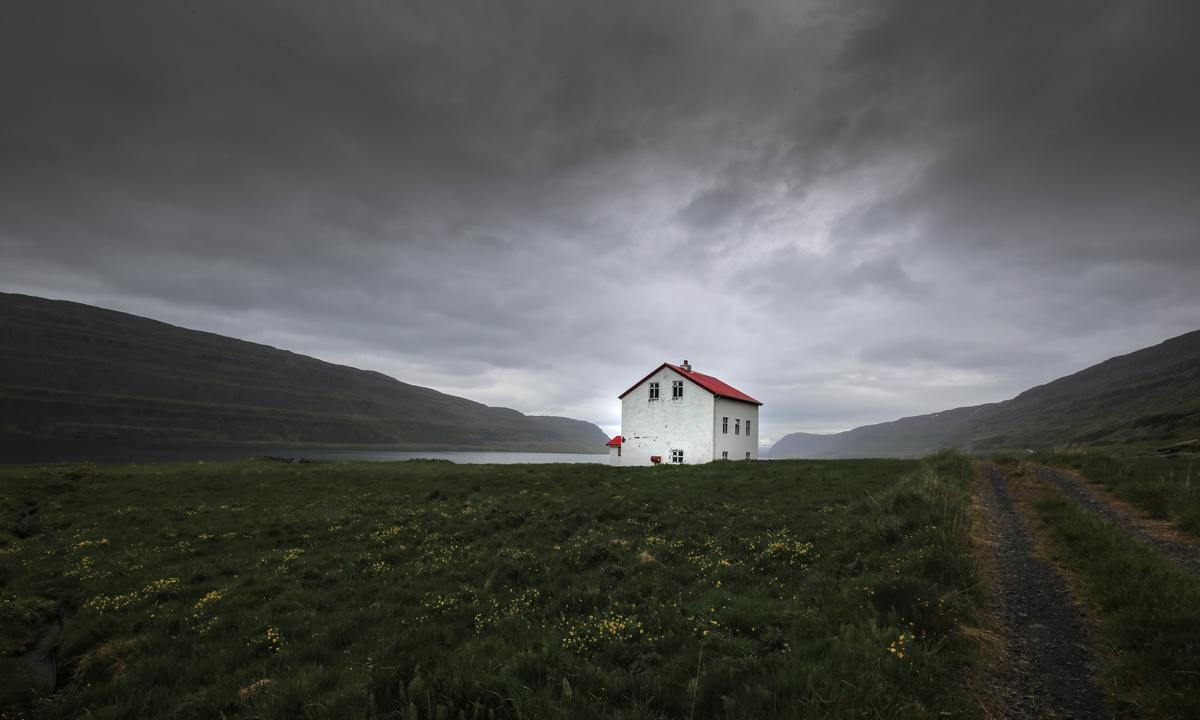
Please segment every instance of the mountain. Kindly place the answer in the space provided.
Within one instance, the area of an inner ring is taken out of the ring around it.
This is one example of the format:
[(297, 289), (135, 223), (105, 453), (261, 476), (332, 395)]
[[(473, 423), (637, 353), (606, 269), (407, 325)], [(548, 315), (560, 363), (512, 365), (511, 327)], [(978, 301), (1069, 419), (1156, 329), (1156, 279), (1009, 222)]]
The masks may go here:
[(104, 441), (138, 443), (240, 443), (387, 446), (397, 449), (476, 449), (602, 453), (607, 436), (594, 424), (566, 418), (530, 416), (401, 382), (382, 374), (334, 364), (266, 346), (77, 303), (0, 293), (0, 441)]
[(1126, 355), (1115, 357), (1081, 371), (1028, 390), (1009, 400), (896, 420), (829, 435), (797, 433), (783, 437), (771, 448), (770, 457), (838, 458), (880, 456), (918, 456), (950, 446), (981, 453), (1000, 449), (1046, 448), (1065, 445), (1144, 448), (1170, 445), (1200, 439), (1200, 331), (1194, 331)]

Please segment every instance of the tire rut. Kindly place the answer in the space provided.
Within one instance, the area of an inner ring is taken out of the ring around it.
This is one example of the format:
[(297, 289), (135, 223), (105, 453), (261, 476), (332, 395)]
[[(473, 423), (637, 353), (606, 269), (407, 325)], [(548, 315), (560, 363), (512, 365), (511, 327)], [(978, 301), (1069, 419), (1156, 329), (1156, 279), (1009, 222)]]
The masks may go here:
[(1169, 527), (1169, 523), (1157, 523), (1145, 519), (1108, 501), (1096, 490), (1089, 487), (1075, 475), (1055, 468), (1037, 465), (1030, 465), (1038, 477), (1054, 485), (1066, 496), (1080, 505), (1145, 542), (1157, 548), (1195, 574), (1200, 574), (1200, 547), (1190, 543), (1171, 538), (1162, 526)]
[(1005, 718), (1112, 718), (1101, 689), (1097, 683), (1083, 619), (1072, 603), (1066, 580), (1053, 566), (1035, 554), (1034, 540), (1027, 521), (1014, 499), (1007, 474), (994, 465), (985, 464), (978, 486), (980, 501), (985, 511), (985, 527), (991, 546), (988, 558), (995, 589), (997, 615), (1006, 639), (1006, 662), (997, 670), (996, 715)]

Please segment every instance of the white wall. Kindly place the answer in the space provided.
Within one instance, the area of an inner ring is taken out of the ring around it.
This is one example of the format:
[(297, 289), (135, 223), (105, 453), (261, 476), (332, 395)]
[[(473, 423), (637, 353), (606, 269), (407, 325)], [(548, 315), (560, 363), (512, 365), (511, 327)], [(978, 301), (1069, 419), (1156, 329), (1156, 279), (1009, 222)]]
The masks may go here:
[[(709, 462), (713, 459), (713, 429), (712, 425), (714, 398), (712, 394), (669, 368), (663, 368), (623, 397), (621, 433), (625, 440), (621, 461), (621, 465), (650, 465), (650, 456), (660, 455), (664, 464), (670, 463), (672, 449), (683, 449), (685, 464)], [(672, 400), (672, 383), (676, 380), (683, 380), (683, 398)], [(659, 400), (649, 401), (649, 382), (659, 381), (660, 395)]]
[[(758, 460), (758, 449), (759, 425), (758, 416), (759, 406), (753, 404), (721, 397), (716, 398), (713, 413), (714, 459), (721, 459), (721, 451), (727, 451), (730, 460), (744, 460), (748, 451), (752, 460)], [(729, 418), (727, 434), (722, 432), (722, 420), (725, 416)], [(746, 433), (746, 423), (750, 420), (750, 434)], [(734, 434), (737, 425), (740, 425), (740, 434)], [(741, 421), (735, 425), (735, 420)]]

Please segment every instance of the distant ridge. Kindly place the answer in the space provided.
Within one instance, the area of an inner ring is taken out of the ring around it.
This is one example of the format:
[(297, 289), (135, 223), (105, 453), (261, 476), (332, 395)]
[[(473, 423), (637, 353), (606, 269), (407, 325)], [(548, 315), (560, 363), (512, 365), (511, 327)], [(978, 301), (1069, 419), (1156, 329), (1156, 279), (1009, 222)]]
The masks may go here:
[(1036, 449), (1066, 445), (1141, 448), (1164, 446), (1200, 438), (1200, 331), (1194, 331), (1144, 349), (1110, 359), (1076, 373), (1030, 389), (1007, 401), (955, 409), (862, 427), (831, 435), (796, 433), (781, 438), (770, 450), (770, 457), (840, 458), (886, 456), (920, 456), (949, 446), (976, 452), (1009, 449)]
[(79, 303), (0, 293), (0, 441), (107, 441), (137, 443), (229, 443), (304, 444), (389, 447), (397, 449), (463, 449), (562, 452), (602, 452), (607, 437), (595, 424), (567, 418), (532, 416), (404, 383), (377, 372), (337, 365), (287, 351)]

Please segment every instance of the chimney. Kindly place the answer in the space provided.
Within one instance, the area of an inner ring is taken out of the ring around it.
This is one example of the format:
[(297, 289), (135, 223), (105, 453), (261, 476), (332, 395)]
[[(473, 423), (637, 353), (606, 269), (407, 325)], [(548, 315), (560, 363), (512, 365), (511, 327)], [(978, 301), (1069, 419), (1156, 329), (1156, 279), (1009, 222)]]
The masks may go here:
[(682, 364), (681, 367), (686, 371), (691, 372), (692, 368), (688, 361), (685, 359)]

